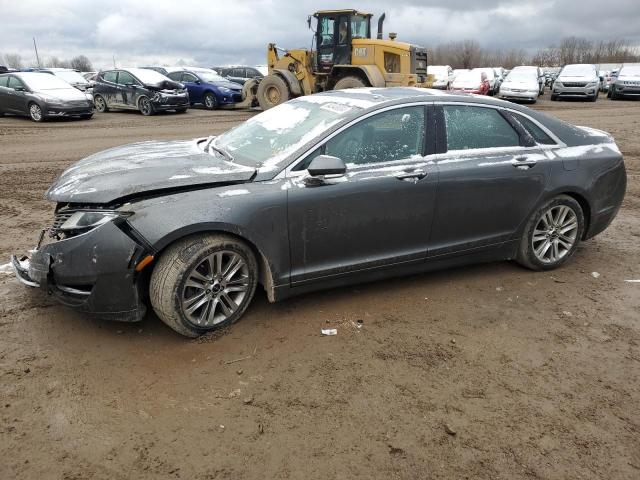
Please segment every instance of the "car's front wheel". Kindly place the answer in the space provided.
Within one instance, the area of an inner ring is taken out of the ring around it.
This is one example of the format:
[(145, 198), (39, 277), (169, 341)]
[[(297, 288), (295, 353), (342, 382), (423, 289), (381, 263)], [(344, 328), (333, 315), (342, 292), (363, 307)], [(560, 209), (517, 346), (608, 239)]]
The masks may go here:
[(208, 92), (204, 95), (203, 102), (206, 109), (212, 110), (217, 108), (218, 104), (216, 96), (212, 93)]
[(149, 98), (145, 97), (141, 97), (138, 102), (138, 108), (141, 113), (145, 116), (149, 116), (155, 114), (154, 109)]
[(44, 115), (42, 109), (37, 103), (33, 102), (29, 104), (29, 114), (31, 119), (36, 122), (42, 122), (44, 119)]
[(527, 223), (519, 248), (517, 260), (521, 265), (534, 270), (549, 270), (557, 268), (566, 262), (574, 253), (583, 234), (585, 224), (583, 211), (579, 203), (573, 198), (567, 195), (559, 195), (544, 205), (534, 213)]
[(150, 288), (150, 301), (157, 315), (170, 327), (181, 334), (190, 337), (196, 337), (207, 332), (233, 323), (244, 314), (255, 292), (258, 276), (258, 265), (252, 250), (244, 243), (226, 235), (216, 234), (207, 234), (189, 237), (175, 243), (167, 248), (160, 258), (151, 275)]

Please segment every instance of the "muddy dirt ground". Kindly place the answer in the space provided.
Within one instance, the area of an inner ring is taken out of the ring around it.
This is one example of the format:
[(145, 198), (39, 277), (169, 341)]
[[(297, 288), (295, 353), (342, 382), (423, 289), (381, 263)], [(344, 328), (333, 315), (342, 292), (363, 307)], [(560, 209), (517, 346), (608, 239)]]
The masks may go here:
[[(481, 265), (313, 294), (271, 305), (260, 292), (243, 320), (218, 336), (194, 341), (179, 337), (150, 313), (139, 325), (92, 321), (24, 288), (8, 275), (0, 275), (0, 479), (124, 479), (128, 478), (233, 479), (283, 478), (398, 479), (458, 478), (640, 479), (640, 284), (624, 281), (640, 278), (640, 102), (600, 100), (595, 103), (548, 102), (548, 94), (536, 107), (568, 121), (613, 132), (626, 159), (629, 177), (627, 196), (619, 216), (605, 233), (583, 244), (571, 263), (554, 273), (532, 273), (512, 263)], [(0, 265), (14, 252), (23, 252), (35, 244), (38, 230), (51, 221), (52, 207), (41, 197), (56, 175), (81, 157), (112, 146), (145, 139), (189, 138), (222, 132), (252, 113), (193, 110), (186, 114), (143, 117), (136, 113), (96, 114), (92, 121), (61, 121), (35, 125), (26, 119), (0, 118)], [(320, 329), (337, 327), (338, 336), (321, 337)], [(352, 323), (364, 320), (360, 331)]]

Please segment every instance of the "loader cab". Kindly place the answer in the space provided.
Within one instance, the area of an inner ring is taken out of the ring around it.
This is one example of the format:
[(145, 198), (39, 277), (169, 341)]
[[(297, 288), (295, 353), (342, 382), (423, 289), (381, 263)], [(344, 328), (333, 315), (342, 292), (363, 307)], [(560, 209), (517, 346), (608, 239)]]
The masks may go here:
[(313, 16), (317, 19), (317, 28), (315, 34), (316, 53), (314, 67), (317, 73), (331, 73), (333, 65), (351, 65), (352, 45), (352, 40), (357, 38), (362, 39), (371, 39), (371, 14), (364, 13), (352, 10), (317, 11)]

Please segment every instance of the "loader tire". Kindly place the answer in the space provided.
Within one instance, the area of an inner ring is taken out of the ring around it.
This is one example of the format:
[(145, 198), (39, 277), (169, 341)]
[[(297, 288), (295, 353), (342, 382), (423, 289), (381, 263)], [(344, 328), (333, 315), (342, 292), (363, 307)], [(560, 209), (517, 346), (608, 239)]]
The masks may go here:
[(369, 86), (359, 77), (354, 76), (345, 76), (336, 82), (335, 87), (334, 85), (334, 90), (338, 90), (356, 88), (361, 88)]
[(257, 94), (260, 107), (264, 110), (271, 108), (287, 101), (291, 98), (291, 93), (287, 84), (280, 76), (274, 75), (269, 75), (263, 78), (258, 87)]

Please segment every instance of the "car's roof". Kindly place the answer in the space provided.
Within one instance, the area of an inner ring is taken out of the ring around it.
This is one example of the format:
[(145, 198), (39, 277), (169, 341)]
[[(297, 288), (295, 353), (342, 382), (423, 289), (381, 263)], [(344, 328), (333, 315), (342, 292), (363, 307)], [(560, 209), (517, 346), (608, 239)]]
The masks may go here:
[(13, 72), (8, 72), (0, 74), (2, 75), (14, 75), (20, 78), (38, 77), (38, 76), (42, 77), (46, 76), (48, 78), (52, 78), (52, 75), (48, 73), (44, 73), (39, 71), (26, 72), (22, 72), (17, 71)]
[(303, 101), (307, 100), (319, 103), (343, 103), (361, 107), (366, 109), (406, 103), (421, 102), (452, 102), (475, 103), (496, 106), (507, 107), (518, 110), (524, 109), (516, 104), (491, 97), (462, 93), (455, 93), (433, 89), (414, 87), (396, 87), (378, 88), (368, 87), (324, 92), (298, 98)]

